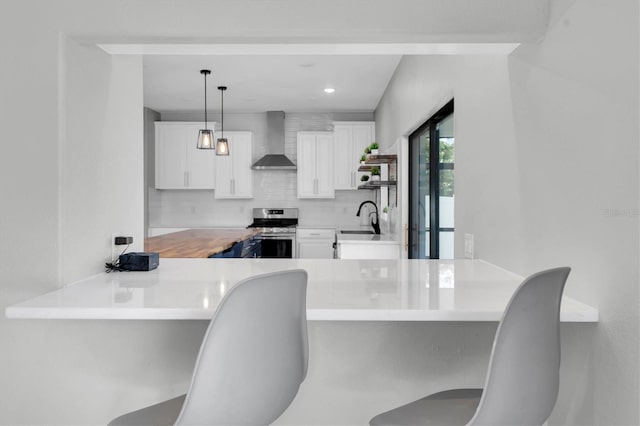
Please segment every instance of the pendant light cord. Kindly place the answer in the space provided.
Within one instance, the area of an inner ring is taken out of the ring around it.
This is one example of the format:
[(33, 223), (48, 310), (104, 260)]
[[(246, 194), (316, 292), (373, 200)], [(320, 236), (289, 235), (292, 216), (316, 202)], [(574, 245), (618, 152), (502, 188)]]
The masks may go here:
[(221, 133), (223, 140), (224, 138), (224, 90), (221, 90)]
[(221, 92), (221, 136), (223, 140), (224, 138), (224, 91), (228, 88), (225, 86), (218, 86), (218, 90), (222, 91)]
[(204, 73), (204, 81), (205, 95), (204, 99), (205, 113), (205, 130), (208, 129), (207, 122), (207, 73)]
[(200, 72), (204, 77), (204, 84), (205, 94), (204, 98), (205, 114), (205, 130), (208, 130), (207, 109), (207, 77), (211, 72), (212, 71), (206, 69), (202, 69)]

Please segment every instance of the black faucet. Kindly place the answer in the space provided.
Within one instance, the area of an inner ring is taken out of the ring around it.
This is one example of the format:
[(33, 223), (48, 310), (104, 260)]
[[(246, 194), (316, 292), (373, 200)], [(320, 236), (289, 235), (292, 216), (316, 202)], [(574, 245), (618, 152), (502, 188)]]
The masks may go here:
[(375, 233), (376, 234), (380, 234), (379, 218), (377, 205), (372, 201), (367, 200), (361, 203), (358, 209), (356, 216), (360, 217), (360, 213), (363, 206), (368, 203), (372, 204), (374, 206), (375, 210), (376, 211), (371, 214), (374, 214), (374, 218), (371, 221), (371, 226), (372, 226)]

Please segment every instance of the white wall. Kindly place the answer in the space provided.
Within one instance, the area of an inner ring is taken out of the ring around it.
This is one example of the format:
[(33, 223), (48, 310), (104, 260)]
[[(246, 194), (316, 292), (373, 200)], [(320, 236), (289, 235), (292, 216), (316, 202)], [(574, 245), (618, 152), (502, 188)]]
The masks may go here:
[(112, 57), (94, 46), (83, 46), (64, 38), (64, 134), (59, 147), (60, 169), (61, 255), (62, 281), (68, 283), (96, 273), (112, 257), (112, 234), (133, 236), (134, 240), (131, 250), (143, 250), (144, 197), (140, 183), (143, 179), (143, 119), (142, 96), (142, 59), (136, 56)]
[[(142, 61), (135, 57), (111, 57), (94, 46), (81, 45), (48, 27), (45, 19), (40, 28), (39, 38), (26, 47), (5, 47), (19, 30), (8, 23), (3, 28), (3, 46), (16, 68), (2, 75), (3, 99), (3, 140), (2, 148), (3, 169), (3, 199), (10, 202), (3, 206), (1, 230), (3, 255), (1, 297), (2, 307), (98, 272), (111, 257), (112, 233), (125, 233), (134, 237), (133, 249), (142, 248), (143, 213), (142, 172)], [(111, 378), (118, 382), (117, 374), (105, 374), (95, 356), (111, 352), (112, 359), (125, 351), (121, 344), (113, 344), (136, 328), (98, 324), (94, 329), (86, 329), (86, 324), (9, 321), (2, 317), (0, 324), (2, 347), (0, 354), (0, 376), (6, 385), (0, 396), (0, 424), (36, 423), (94, 423), (94, 414), (104, 410), (104, 402), (90, 397), (93, 392), (100, 394)], [(36, 108), (47, 112), (35, 122), (30, 115)], [(69, 410), (69, 401), (83, 408)], [(37, 15), (31, 23), (38, 26)], [(100, 345), (111, 340), (106, 348)]]
[(543, 41), (523, 45), (507, 58), (495, 57), (404, 57), (376, 112), (376, 119), (381, 143), (391, 145), (399, 136), (408, 134), (449, 99), (455, 97), (456, 175), (456, 254), (462, 256), (462, 235), (474, 233), (477, 256), (522, 274), (566, 263), (573, 267), (566, 293), (600, 309), (601, 321), (593, 331), (593, 343), (581, 354), (570, 340), (577, 327), (563, 329), (563, 364), (561, 393), (551, 422), (559, 424), (638, 424), (638, 323), (638, 230), (639, 182), (638, 169), (638, 3), (633, 1), (586, 1), (552, 3), (552, 24)]
[(155, 121), (160, 121), (160, 113), (145, 107), (144, 110), (144, 181), (142, 185), (144, 196), (144, 225), (145, 237), (148, 237), (147, 233), (149, 226), (149, 214), (148, 216), (150, 198), (155, 190)]
[(540, 46), (524, 46), (513, 54), (509, 65), (517, 146), (517, 160), (521, 167), (520, 182), (524, 229), (527, 246), (528, 267), (532, 270), (549, 264), (568, 263), (574, 267), (568, 293), (599, 307), (602, 319), (595, 337), (592, 359), (593, 364), (594, 420), (596, 424), (638, 424), (639, 348), (638, 283), (639, 242), (638, 237), (639, 178), (638, 41), (638, 1), (578, 2), (564, 14), (557, 17), (557, 23)]

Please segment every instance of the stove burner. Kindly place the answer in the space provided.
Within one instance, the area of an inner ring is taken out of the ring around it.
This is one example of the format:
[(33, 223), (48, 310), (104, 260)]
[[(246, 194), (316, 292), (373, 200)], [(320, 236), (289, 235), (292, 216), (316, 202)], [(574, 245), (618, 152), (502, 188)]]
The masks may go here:
[(284, 232), (292, 232), (291, 228), (294, 228), (294, 233), (298, 222), (298, 208), (271, 209), (267, 208), (255, 208), (253, 211), (253, 223), (248, 226), (250, 228), (269, 228), (272, 234), (276, 228), (284, 229)]

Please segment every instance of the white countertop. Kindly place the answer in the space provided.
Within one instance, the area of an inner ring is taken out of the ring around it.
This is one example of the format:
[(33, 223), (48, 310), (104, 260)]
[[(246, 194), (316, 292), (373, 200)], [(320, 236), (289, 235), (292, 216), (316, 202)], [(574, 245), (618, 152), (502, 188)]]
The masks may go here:
[[(307, 270), (309, 276), (307, 304), (309, 320), (338, 321), (499, 321), (509, 299), (523, 278), (481, 260), (432, 261), (428, 260), (336, 260), (314, 259), (161, 259), (159, 268), (149, 272), (121, 272), (103, 273), (69, 285), (52, 292), (6, 308), (7, 318), (58, 319), (210, 319), (222, 296), (241, 279), (261, 273), (300, 268)], [(598, 322), (598, 312), (595, 308), (565, 297), (561, 309), (561, 322)]]

